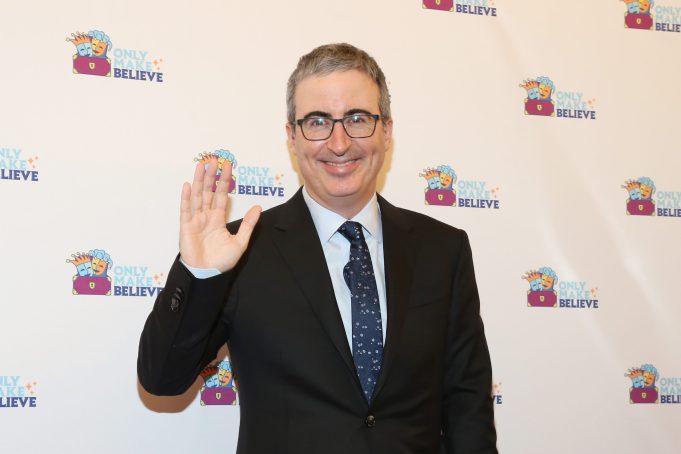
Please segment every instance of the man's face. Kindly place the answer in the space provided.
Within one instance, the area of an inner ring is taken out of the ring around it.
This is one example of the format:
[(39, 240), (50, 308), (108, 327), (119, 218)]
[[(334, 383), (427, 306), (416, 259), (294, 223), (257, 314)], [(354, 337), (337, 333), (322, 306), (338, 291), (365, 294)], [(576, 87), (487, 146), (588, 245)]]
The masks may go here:
[(655, 379), (655, 374), (645, 371), (644, 370), (643, 377), (644, 375), (645, 386), (648, 387), (652, 387), (654, 383)]
[(649, 12), (651, 2), (648, 0), (639, 0), (639, 12), (643, 14), (648, 13), (648, 10)]
[[(354, 140), (347, 135), (341, 124), (335, 124), (332, 134), (327, 140), (309, 141), (304, 137), (299, 126), (287, 124), (288, 147), (295, 156), (307, 190), (312, 197), (323, 206), (347, 217), (353, 216), (366, 204), (375, 191), (377, 176), (391, 142), (392, 132), (392, 120), (388, 120), (385, 126), (379, 118), (373, 136)], [(379, 114), (379, 88), (370, 77), (356, 70), (351, 70), (320, 76), (310, 76), (300, 81), (295, 92), (296, 119), (312, 116), (339, 118), (355, 113)]]
[(544, 100), (549, 98), (551, 93), (551, 89), (550, 85), (543, 84), (539, 84), (539, 94), (541, 99)]

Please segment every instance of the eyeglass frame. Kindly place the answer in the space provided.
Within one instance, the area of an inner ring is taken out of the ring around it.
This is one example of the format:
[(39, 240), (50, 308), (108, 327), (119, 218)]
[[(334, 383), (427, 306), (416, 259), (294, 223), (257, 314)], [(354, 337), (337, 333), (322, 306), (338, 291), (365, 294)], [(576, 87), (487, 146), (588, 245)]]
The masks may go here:
[[(339, 118), (333, 118), (322, 116), (311, 116), (300, 119), (296, 119), (293, 124), (298, 125), (304, 138), (309, 141), (319, 141), (328, 140), (331, 136), (337, 122), (340, 122), (347, 136), (353, 139), (360, 139), (372, 137), (374, 135), (378, 122), (378, 120), (383, 116), (379, 114), (359, 113), (352, 114)], [(343, 121), (347, 118), (360, 115), (370, 117), (374, 119), (374, 127), (371, 133), (367, 136), (355, 137), (351, 136), (348, 132)], [(308, 120), (312, 118), (319, 118), (332, 121), (332, 126), (327, 137), (319, 139), (309, 139), (305, 134), (303, 130), (302, 123), (306, 120)]]

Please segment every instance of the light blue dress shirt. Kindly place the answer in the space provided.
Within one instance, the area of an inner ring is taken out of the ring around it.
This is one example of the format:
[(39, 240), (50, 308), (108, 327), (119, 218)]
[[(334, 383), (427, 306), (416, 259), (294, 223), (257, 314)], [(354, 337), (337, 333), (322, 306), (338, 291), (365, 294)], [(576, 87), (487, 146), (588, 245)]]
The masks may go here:
[[(336, 300), (350, 349), (352, 350), (351, 294), (343, 276), (343, 269), (349, 260), (350, 242), (336, 230), (348, 219), (320, 205), (308, 193), (304, 187), (302, 195), (309, 210), (321, 243), (329, 271)], [(361, 223), (373, 265), (379, 299), (384, 346), (387, 329), (387, 312), (382, 227), (377, 199), (375, 194), (360, 212), (350, 220)], [(220, 274), (219, 270), (189, 267), (180, 259), (187, 269), (197, 278), (208, 278)]]

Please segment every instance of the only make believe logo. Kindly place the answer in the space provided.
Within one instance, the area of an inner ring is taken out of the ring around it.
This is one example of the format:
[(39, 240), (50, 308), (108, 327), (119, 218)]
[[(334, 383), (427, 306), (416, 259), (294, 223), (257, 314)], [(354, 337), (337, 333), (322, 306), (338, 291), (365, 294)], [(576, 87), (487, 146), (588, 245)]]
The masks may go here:
[(441, 165), (434, 168), (427, 168), (419, 175), (427, 180), (427, 188), (425, 188), (425, 204), (430, 205), (455, 206), (471, 208), (476, 208), (499, 209), (498, 187), (487, 189), (487, 183), (484, 181), (472, 180), (457, 180), (457, 175), (454, 169), (448, 165)]
[(501, 405), (503, 404), (502, 397), (501, 382), (495, 382), (494, 384), (493, 382), (492, 393), (493, 403), (496, 405)]
[(39, 174), (37, 167), (39, 157), (36, 155), (22, 156), (23, 150), (15, 148), (0, 148), (0, 180), (28, 181), (33, 182), (37, 182), (39, 178)]
[(427, 9), (438, 10), (463, 14), (490, 16), (497, 16), (497, 9), (494, 0), (422, 0), (422, 8)]
[[(252, 166), (237, 166), (237, 161), (235, 155), (228, 150), (224, 149), (219, 149), (212, 152), (202, 153), (194, 160), (203, 163), (206, 168), (211, 160), (217, 160), (218, 166), (216, 181), (222, 173), (223, 167), (228, 162), (232, 168), (232, 177), (229, 183), (228, 192), (232, 194), (268, 196), (275, 197), (284, 197), (283, 174), (272, 174), (270, 167)], [(213, 191), (217, 188), (214, 184)]]
[(72, 291), (74, 295), (101, 295), (110, 296), (112, 292), (112, 277), (108, 273), (113, 272), (113, 295), (118, 296), (157, 296), (163, 288), (162, 283), (163, 273), (151, 274), (146, 266), (114, 266), (110, 255), (104, 249), (94, 249), (86, 253), (80, 253), (72, 254), (72, 258), (65, 261), (71, 263), (76, 267), (77, 274), (73, 276), (73, 287)]
[[(631, 379), (631, 387), (629, 391), (630, 404), (649, 404), (653, 403), (670, 404), (677, 404), (681, 403), (681, 377), (661, 377), (656, 367), (651, 364), (645, 364), (639, 367), (634, 367), (629, 369), (625, 376)], [(655, 385), (659, 382), (659, 388)]]
[(528, 307), (557, 307), (566, 308), (599, 309), (599, 302), (597, 295), (598, 287), (593, 287), (589, 288), (584, 281), (559, 281), (556, 273), (551, 267), (542, 267), (537, 270), (531, 270), (525, 273), (521, 278), (528, 281), (530, 288), (527, 293), (527, 303)]
[(656, 187), (652, 179), (648, 177), (641, 177), (635, 180), (631, 179), (626, 181), (622, 188), (627, 190), (629, 194), (626, 204), (626, 211), (628, 215), (651, 216), (656, 215), (662, 217), (681, 217), (681, 192), (676, 191), (658, 191), (657, 198), (658, 198), (657, 205), (653, 197), (656, 191)]
[(625, 2), (627, 10), (624, 15), (624, 24), (625, 28), (648, 30), (654, 29), (658, 31), (681, 33), (681, 7), (656, 5), (654, 0), (621, 0)]
[[(152, 60), (147, 51), (136, 50), (121, 48), (113, 48), (110, 38), (104, 31), (94, 30), (86, 34), (79, 32), (73, 33), (65, 39), (76, 46), (76, 52), (73, 56), (73, 74), (82, 74), (111, 77), (112, 68), (114, 78), (118, 78), (154, 82), (163, 82), (163, 74), (160, 70), (160, 65), (163, 61), (160, 57)], [(114, 59), (113, 66), (108, 55), (111, 50)]]
[(595, 98), (585, 99), (583, 92), (561, 91), (556, 91), (555, 84), (549, 77), (542, 76), (532, 79), (527, 79), (518, 85), (526, 90), (527, 96), (524, 101), (525, 111), (525, 115), (544, 116), (579, 119), (596, 120), (596, 111), (594, 110)]
[(33, 381), (26, 382), (21, 380), (21, 376), (0, 376), (0, 408), (37, 407), (36, 387), (37, 383)]
[(200, 374), (204, 381), (204, 385), (200, 388), (200, 403), (202, 406), (211, 405), (237, 405), (238, 401), (237, 388), (229, 359), (226, 359), (218, 363), (207, 366)]

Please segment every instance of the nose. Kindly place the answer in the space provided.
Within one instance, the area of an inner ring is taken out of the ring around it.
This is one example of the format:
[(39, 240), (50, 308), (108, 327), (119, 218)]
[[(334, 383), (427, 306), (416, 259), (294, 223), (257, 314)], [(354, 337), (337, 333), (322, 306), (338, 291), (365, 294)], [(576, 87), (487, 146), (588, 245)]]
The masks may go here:
[(334, 125), (331, 136), (327, 140), (326, 145), (328, 149), (338, 156), (341, 156), (346, 153), (349, 148), (351, 144), (351, 138), (347, 134), (342, 124), (339, 122)]

